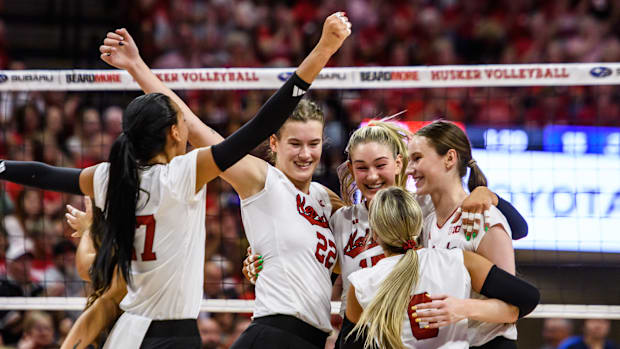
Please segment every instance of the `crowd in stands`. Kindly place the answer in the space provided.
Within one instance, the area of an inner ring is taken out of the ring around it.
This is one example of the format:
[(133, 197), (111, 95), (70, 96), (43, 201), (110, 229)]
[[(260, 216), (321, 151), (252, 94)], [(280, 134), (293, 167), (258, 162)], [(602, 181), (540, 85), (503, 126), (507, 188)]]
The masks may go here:
[[(330, 64), (337, 66), (386, 66), (525, 63), (620, 62), (620, 5), (610, 0), (513, 1), (509, 0), (479, 1), (440, 0), (394, 1), (355, 0), (339, 1), (262, 1), (134, 0), (128, 18), (135, 24), (134, 33), (142, 55), (153, 68), (253, 67), (287, 67), (297, 65), (320, 35), (320, 22), (330, 13), (344, 8), (356, 31)], [(440, 116), (469, 124), (540, 127), (549, 124), (620, 126), (620, 88), (609, 86), (583, 87), (470, 88), (352, 91), (313, 91), (309, 97), (318, 102), (326, 114), (326, 149), (316, 179), (338, 191), (336, 168), (341, 162), (347, 137), (363, 118), (385, 116), (406, 109), (405, 120), (431, 120)], [(89, 293), (88, 285), (79, 279), (75, 267), (76, 242), (64, 220), (64, 204), (83, 207), (79, 197), (35, 190), (0, 182), (0, 296), (83, 296)], [(83, 168), (106, 160), (112, 140), (121, 132), (122, 104), (109, 106), (87, 93), (14, 91), (0, 94), (0, 159), (42, 161), (53, 165)], [(204, 299), (252, 299), (252, 288), (241, 276), (241, 263), (247, 246), (239, 214), (239, 198), (226, 182), (217, 180), (209, 184)], [(0, 347), (41, 348), (60, 343), (78, 314), (73, 312), (0, 311)], [(230, 134), (254, 114), (270, 92), (260, 91), (186, 91), (182, 96), (204, 121), (224, 135)], [(204, 348), (226, 349), (249, 323), (247, 314), (202, 313), (198, 321)], [(0, 19), (0, 70), (33, 68), (11, 57), (4, 24)]]

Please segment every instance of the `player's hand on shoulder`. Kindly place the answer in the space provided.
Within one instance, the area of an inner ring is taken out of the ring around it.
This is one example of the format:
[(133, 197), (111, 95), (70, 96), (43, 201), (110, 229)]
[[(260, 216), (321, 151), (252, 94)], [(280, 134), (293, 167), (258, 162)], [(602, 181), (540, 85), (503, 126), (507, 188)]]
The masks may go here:
[(323, 28), (322, 35), (317, 46), (318, 47), (326, 50), (330, 54), (335, 53), (341, 46), (344, 41), (351, 33), (351, 24), (346, 16), (345, 12), (337, 12), (326, 18)]
[(479, 186), (472, 191), (470, 195), (466, 197), (461, 204), (455, 217), (452, 221), (452, 223), (456, 223), (460, 218), (462, 223), (461, 228), (468, 241), (473, 237), (474, 239), (482, 229), (488, 232), (489, 226), (490, 207), (497, 204), (497, 196), (485, 186)]

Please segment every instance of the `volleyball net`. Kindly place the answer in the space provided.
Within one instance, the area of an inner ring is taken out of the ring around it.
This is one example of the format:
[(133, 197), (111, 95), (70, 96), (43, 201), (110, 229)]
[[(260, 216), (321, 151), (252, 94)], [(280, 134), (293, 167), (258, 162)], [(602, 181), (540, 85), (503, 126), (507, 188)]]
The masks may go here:
[[(620, 64), (594, 63), (590, 64), (560, 64), (327, 68), (321, 72), (308, 94), (326, 113), (325, 145), (321, 165), (317, 168), (316, 179), (337, 191), (336, 167), (344, 160), (343, 150), (350, 133), (368, 118), (379, 118), (406, 110), (398, 122), (413, 130), (439, 117), (461, 123), (472, 141), (475, 158), (489, 180), (489, 187), (517, 207), (529, 223), (529, 236), (515, 243), (518, 274), (540, 287), (543, 302), (529, 317), (599, 318), (620, 319), (620, 294), (609, 285), (620, 285), (620, 233), (620, 79)], [(25, 71), (0, 71), (0, 156), (5, 159), (35, 160), (63, 166), (84, 167), (105, 160), (111, 143), (119, 131), (121, 108), (141, 92), (129, 74), (116, 70), (33, 70)], [(24, 296), (40, 285), (39, 297), (0, 297), (0, 310), (82, 310), (89, 285), (80, 282), (71, 268), (75, 243), (63, 218), (65, 202), (81, 208), (80, 198), (27, 189), (8, 183), (1, 183), (0, 217), (3, 221), (0, 266), (1, 275), (21, 273), (18, 284)], [(269, 95), (293, 73), (293, 68), (162, 69), (153, 71), (167, 86), (175, 90), (204, 122), (226, 136), (250, 118)], [(240, 220), (239, 200), (230, 186), (221, 180), (209, 183), (207, 209), (207, 237), (203, 310), (213, 312), (252, 313), (253, 287), (240, 276), (247, 245)], [(34, 256), (30, 270), (13, 266), (26, 251)], [(340, 302), (333, 302), (332, 313), (338, 313)]]

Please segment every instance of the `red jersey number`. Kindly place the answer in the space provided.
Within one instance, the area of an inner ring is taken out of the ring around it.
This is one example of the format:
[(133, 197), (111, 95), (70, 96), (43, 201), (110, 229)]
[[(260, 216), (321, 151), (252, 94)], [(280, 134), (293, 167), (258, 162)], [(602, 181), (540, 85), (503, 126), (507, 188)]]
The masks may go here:
[(421, 293), (413, 296), (408, 306), (407, 311), (408, 316), (410, 323), (411, 329), (414, 337), (418, 340), (422, 340), (437, 337), (439, 329), (421, 328), (419, 323), (415, 322), (415, 318), (412, 317), (412, 314), (416, 312), (410, 308), (417, 304), (431, 302), (430, 296), (429, 298), (426, 293)]
[[(152, 251), (155, 229), (155, 220), (153, 215), (148, 215), (146, 216), (136, 216), (136, 228), (142, 226), (146, 226), (146, 231), (143, 251), (141, 254), (141, 261), (152, 261), (157, 259), (156, 253)], [(137, 260), (136, 254), (134, 249), (132, 257), (132, 260)]]
[(322, 234), (320, 232), (316, 232), (318, 240), (319, 240), (316, 247), (315, 256), (319, 263), (324, 264), (326, 268), (330, 269), (334, 263), (337, 257), (336, 250), (336, 245), (332, 240), (328, 239)]
[[(371, 262), (371, 267), (374, 267), (379, 261), (385, 257), (384, 253), (379, 255), (373, 256), (370, 258)], [(364, 258), (366, 259), (361, 260), (359, 264), (360, 268), (367, 268), (368, 266), (368, 258)]]

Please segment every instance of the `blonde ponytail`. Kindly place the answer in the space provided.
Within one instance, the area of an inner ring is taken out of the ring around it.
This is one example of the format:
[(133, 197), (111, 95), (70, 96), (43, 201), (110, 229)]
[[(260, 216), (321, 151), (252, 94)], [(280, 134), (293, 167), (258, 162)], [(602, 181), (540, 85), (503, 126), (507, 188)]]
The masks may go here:
[(392, 187), (379, 191), (371, 202), (369, 219), (371, 228), (384, 250), (396, 253), (405, 253), (381, 285), (376, 295), (363, 312), (351, 335), (357, 331), (356, 337), (366, 334), (366, 341), (363, 348), (373, 348), (376, 342), (380, 348), (386, 348), (405, 349), (401, 337), (402, 324), (411, 298), (412, 290), (416, 287), (419, 277), (419, 263), (417, 251), (413, 248), (420, 234), (422, 226), (422, 212), (413, 195), (406, 190), (398, 187)]

